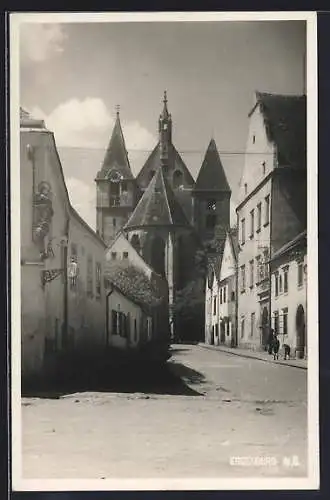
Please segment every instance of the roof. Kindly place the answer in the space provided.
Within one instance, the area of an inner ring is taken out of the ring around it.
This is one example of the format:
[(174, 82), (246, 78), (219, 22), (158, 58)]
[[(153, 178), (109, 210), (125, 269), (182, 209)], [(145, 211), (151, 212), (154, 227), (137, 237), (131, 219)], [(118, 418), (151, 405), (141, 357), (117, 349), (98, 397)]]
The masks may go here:
[(132, 228), (151, 226), (172, 226), (191, 227), (184, 213), (182, 208), (164, 175), (161, 166), (158, 169), (153, 177), (130, 218), (124, 227), (125, 230)]
[(47, 130), (46, 127), (44, 120), (40, 119), (37, 119), (31, 116), (31, 114), (26, 110), (21, 107), (20, 108), (20, 127), (23, 128), (27, 128), (32, 129), (30, 128), (36, 129), (40, 129)]
[(121, 293), (130, 300), (143, 308), (158, 307), (162, 302), (164, 297), (162, 291), (155, 281), (152, 282), (143, 271), (132, 265), (131, 263), (123, 261), (110, 261), (106, 263), (104, 273), (106, 279)]
[[(157, 171), (161, 163), (160, 160), (160, 143), (158, 142), (138, 174), (136, 178), (138, 185), (142, 188), (149, 183), (149, 174), (153, 171)], [(173, 170), (178, 163), (184, 172), (184, 174), (186, 181), (189, 185), (194, 186), (195, 182), (189, 170), (178, 152), (173, 144), (170, 144), (168, 150), (168, 163), (170, 170)]]
[(280, 257), (290, 251), (294, 249), (301, 244), (305, 246), (307, 243), (307, 231), (305, 230), (299, 234), (289, 242), (284, 245), (271, 256), (271, 261), (272, 261)]
[(231, 192), (219, 154), (214, 139), (211, 139), (208, 147), (200, 170), (196, 182), (195, 187), (195, 191), (214, 191)]
[(257, 92), (256, 93), (257, 102), (250, 114), (251, 115), (258, 104), (265, 122), (267, 136), (270, 141), (276, 143), (278, 162), (280, 166), (291, 166), (297, 168), (306, 168), (306, 96), (284, 95), (278, 95), (267, 93)]
[(121, 174), (123, 179), (134, 179), (130, 166), (123, 133), (120, 121), (119, 113), (117, 111), (117, 115), (114, 127), (101, 169), (97, 175), (97, 179), (107, 179), (110, 172), (113, 171), (117, 171)]

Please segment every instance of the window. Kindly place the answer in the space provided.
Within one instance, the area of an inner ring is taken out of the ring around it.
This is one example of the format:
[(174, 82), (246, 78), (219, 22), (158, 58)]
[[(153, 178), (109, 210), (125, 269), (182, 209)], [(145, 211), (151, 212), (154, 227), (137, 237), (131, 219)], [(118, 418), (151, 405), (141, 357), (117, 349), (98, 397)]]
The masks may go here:
[(250, 215), (250, 238), (253, 238), (254, 234), (254, 210), (255, 209), (251, 210)]
[(264, 224), (265, 226), (269, 224), (270, 216), (270, 198), (268, 194), (265, 199), (265, 222)]
[(288, 333), (288, 309), (286, 308), (285, 307), (282, 311), (282, 315), (283, 321), (282, 319), (283, 325), (283, 332), (282, 330), (283, 335), (287, 335)]
[(77, 262), (78, 253), (77, 250), (77, 245), (75, 243), (71, 243), (71, 258), (73, 262)]
[(261, 229), (261, 223), (262, 213), (261, 204), (260, 202), (257, 206), (257, 227), (256, 232), (259, 232)]
[(117, 252), (111, 252), (111, 258), (112, 260), (116, 260), (117, 254)]
[(124, 313), (114, 310), (112, 310), (112, 335), (119, 335), (126, 338), (128, 329), (127, 328), (127, 318)]
[(235, 293), (233, 290), (231, 293), (231, 301), (235, 301)]
[(123, 259), (128, 259), (128, 252), (123, 252)]
[(303, 284), (303, 262), (299, 262), (301, 263), (298, 263), (298, 287), (301, 287)]
[(253, 134), (252, 139), (252, 143), (255, 144), (256, 137), (255, 134)]
[(266, 167), (266, 163), (267, 162), (263, 161), (262, 166), (262, 174), (265, 175)]
[(241, 222), (241, 244), (243, 245), (245, 242), (245, 219), (242, 219)]
[(244, 332), (245, 328), (245, 321), (243, 318), (241, 321), (241, 338), (244, 338), (245, 330)]
[(255, 313), (253, 313), (255, 312), (251, 313), (251, 317), (250, 332), (250, 337), (252, 338), (254, 337), (255, 325)]
[(223, 300), (223, 290), (221, 287), (220, 292), (220, 304), (222, 304)]
[(113, 222), (113, 227), (116, 228), (116, 218), (113, 218), (112, 224)]
[(94, 296), (93, 295), (93, 260), (91, 255), (89, 255), (87, 259), (87, 295), (90, 297)]
[(226, 293), (226, 285), (223, 289), (223, 302), (226, 303), (226, 298), (227, 300)]
[(260, 269), (261, 259), (260, 255), (258, 256), (256, 256), (256, 268), (257, 276), (256, 283), (258, 284), (260, 281)]
[(274, 332), (275, 334), (279, 334), (279, 315), (278, 311), (274, 311)]
[(209, 200), (207, 203), (207, 209), (212, 211), (216, 210), (216, 201), (214, 200)]
[(253, 288), (254, 284), (254, 262), (252, 259), (250, 262), (250, 288)]
[(282, 275), (279, 275), (279, 293), (282, 293), (283, 289), (282, 280)]
[(284, 293), (287, 293), (288, 291), (288, 272), (289, 268), (288, 266), (283, 269), (284, 283)]
[(121, 188), (122, 192), (127, 192), (128, 188), (127, 187), (127, 181), (122, 181), (121, 184)]
[(277, 297), (279, 293), (279, 275), (277, 271), (274, 276), (275, 280), (275, 297)]
[(241, 268), (241, 292), (242, 294), (245, 290), (245, 265), (242, 265)]
[(209, 229), (214, 229), (214, 228), (216, 224), (216, 215), (212, 214), (208, 214), (206, 217), (206, 228)]
[(264, 267), (264, 277), (265, 279), (269, 277), (269, 250), (267, 249), (265, 249), (263, 253)]
[(138, 320), (134, 319), (134, 341), (137, 342), (137, 321)]
[(216, 315), (217, 311), (217, 299), (216, 295), (213, 299), (213, 315)]
[(175, 170), (173, 174), (173, 187), (174, 189), (180, 187), (183, 183), (183, 175), (181, 171), (179, 170)]
[(101, 295), (101, 264), (98, 262), (96, 262), (96, 295), (98, 299)]
[(244, 186), (244, 192), (246, 196), (247, 193), (247, 183), (245, 183)]

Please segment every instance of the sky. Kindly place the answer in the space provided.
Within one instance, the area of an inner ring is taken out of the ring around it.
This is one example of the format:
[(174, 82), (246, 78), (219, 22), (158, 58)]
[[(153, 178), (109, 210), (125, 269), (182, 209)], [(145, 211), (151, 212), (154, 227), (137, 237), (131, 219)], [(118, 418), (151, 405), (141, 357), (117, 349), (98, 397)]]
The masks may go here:
[(72, 204), (87, 222), (95, 229), (95, 176), (101, 165), (114, 123), (116, 106), (120, 104), (120, 115), (133, 174), (137, 174), (157, 141), (158, 119), (162, 107), (163, 91), (167, 90), (169, 110), (173, 121), (173, 142), (192, 174), (196, 178), (210, 139), (215, 139), (232, 193), (232, 222), (244, 157), (244, 152), (248, 129), (248, 114), (254, 103), (255, 91), (288, 94), (302, 94), (304, 90), (305, 25), (303, 21), (238, 21), (234, 22), (172, 22), (100, 23), (22, 24), (20, 30), (20, 104), (34, 116), (43, 118), (48, 129), (54, 132)]

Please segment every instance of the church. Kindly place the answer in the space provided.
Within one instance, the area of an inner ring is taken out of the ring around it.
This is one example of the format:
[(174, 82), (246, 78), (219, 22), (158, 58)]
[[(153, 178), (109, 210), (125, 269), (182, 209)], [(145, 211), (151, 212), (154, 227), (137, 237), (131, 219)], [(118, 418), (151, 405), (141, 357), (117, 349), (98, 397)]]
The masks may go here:
[[(196, 273), (196, 253), (203, 248), (208, 259), (212, 259), (212, 248), (207, 246), (216, 238), (223, 243), (230, 224), (230, 204), (231, 192), (215, 142), (212, 138), (207, 149), (198, 175), (195, 181), (172, 141), (173, 123), (168, 108), (167, 95), (164, 91), (162, 110), (158, 122), (158, 141), (136, 178), (132, 173), (118, 111), (114, 127), (101, 168), (95, 179), (97, 192), (96, 203), (96, 228), (98, 234), (109, 247), (119, 232), (123, 233), (132, 245), (155, 272), (166, 278), (168, 285), (171, 332), (172, 338), (179, 338), (186, 340), (200, 340), (204, 334), (204, 299), (200, 308), (190, 320), (172, 312), (177, 297), (180, 292), (200, 278)], [(200, 292), (204, 294), (205, 274), (200, 283)]]

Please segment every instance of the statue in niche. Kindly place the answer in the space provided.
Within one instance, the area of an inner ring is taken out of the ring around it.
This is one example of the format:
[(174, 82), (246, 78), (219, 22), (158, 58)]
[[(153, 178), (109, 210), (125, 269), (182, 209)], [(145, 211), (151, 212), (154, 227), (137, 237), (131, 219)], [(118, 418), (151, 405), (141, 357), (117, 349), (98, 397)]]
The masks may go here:
[(51, 189), (49, 183), (43, 181), (39, 184), (38, 189), (34, 196), (33, 204), (34, 212), (33, 237), (40, 250), (41, 258), (45, 258), (46, 254), (49, 255), (45, 248), (45, 238), (48, 234), (50, 230), (50, 224), (54, 213), (52, 208)]

